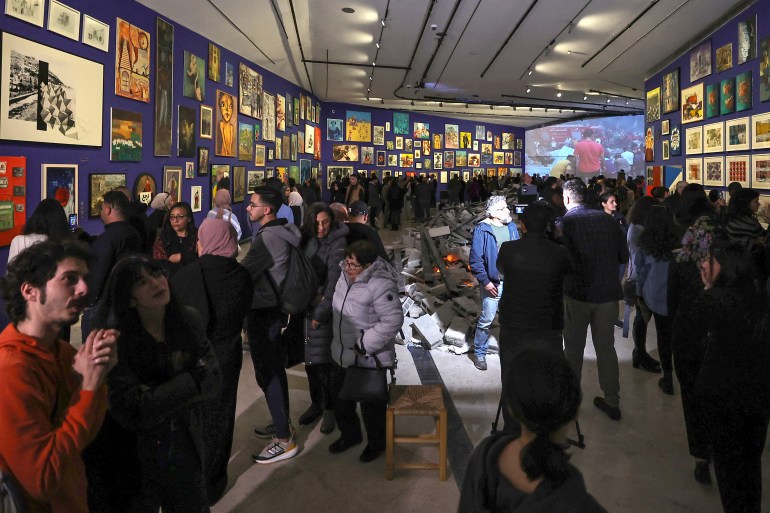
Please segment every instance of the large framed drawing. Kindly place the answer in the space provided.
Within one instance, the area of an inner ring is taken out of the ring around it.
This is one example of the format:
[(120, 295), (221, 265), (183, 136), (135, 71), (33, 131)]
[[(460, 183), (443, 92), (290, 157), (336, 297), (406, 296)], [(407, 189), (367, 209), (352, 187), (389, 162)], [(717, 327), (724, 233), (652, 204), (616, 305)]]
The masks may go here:
[(133, 112), (116, 108), (111, 108), (111, 146), (110, 161), (132, 161), (136, 162), (141, 161), (143, 144), (142, 123), (142, 114), (139, 112)]
[(690, 54), (690, 82), (694, 82), (712, 73), (711, 40), (707, 40), (702, 43), (692, 50)]
[(749, 136), (749, 118), (746, 117), (729, 120), (725, 122), (726, 150), (729, 151), (744, 151), (749, 150), (750, 141)]
[(662, 113), (667, 113), (679, 110), (679, 68), (676, 69), (664, 75), (661, 88), (662, 108)]
[(275, 100), (273, 95), (263, 91), (262, 100), (262, 117), (263, 139), (265, 141), (275, 141)]
[(225, 91), (217, 90), (216, 121), (216, 126), (215, 153), (217, 156), (236, 157), (236, 151), (237, 115), (234, 109), (235, 104), (235, 100), (233, 96)]
[(770, 113), (765, 113), (752, 116), (751, 121), (752, 150), (770, 148)]
[(45, 4), (44, 0), (40, 0), (32, 2), (28, 0), (6, 0), (5, 10), (5, 14), (25, 21), (39, 27), (43, 27)]
[(109, 25), (85, 14), (83, 16), (83, 26), (81, 36), (82, 43), (98, 49), (104, 52), (108, 52), (109, 48), (109, 39), (110, 29)]
[(259, 119), (262, 119), (263, 85), (262, 75), (258, 73), (243, 63), (239, 63), (239, 113)]
[(171, 156), (171, 151), (173, 124), (173, 115), (172, 111), (173, 99), (173, 48), (174, 26), (158, 17), (156, 21), (156, 73), (155, 88), (154, 147), (154, 156)]
[(99, 217), (101, 212), (102, 200), (104, 194), (118, 187), (123, 187), (127, 186), (127, 179), (125, 173), (112, 173), (108, 174), (94, 173), (89, 176), (89, 206), (88, 217), (91, 218)]
[(704, 120), (704, 98), (703, 94), (704, 90), (703, 82), (699, 84), (682, 90), (681, 94), (682, 102), (681, 113), (682, 111), (682, 124), (684, 124)]
[(76, 41), (80, 40), (80, 31), (81, 13), (78, 11), (56, 0), (50, 0), (49, 9), (48, 26), (48, 30)]
[(724, 125), (721, 121), (716, 123), (708, 124), (703, 127), (703, 153), (719, 153), (724, 151)]
[(725, 157), (725, 163), (726, 179), (727, 183), (738, 182), (746, 189), (750, 186), (750, 155), (735, 155)]
[(150, 99), (150, 90), (149, 77), (151, 64), (150, 53), (150, 34), (144, 30), (132, 25), (121, 18), (117, 18), (115, 94), (121, 96), (149, 103)]
[(67, 215), (73, 214), (77, 214), (78, 196), (78, 165), (72, 164), (42, 164), (42, 184), (41, 198), (51, 198), (57, 200), (63, 207)]
[(2, 33), (2, 70), (0, 78), (0, 139), (89, 146), (102, 146), (103, 87), (103, 65), (7, 33)]
[(206, 64), (205, 60), (190, 52), (184, 50), (184, 65), (183, 86), (182, 90), (183, 96), (195, 99), (199, 101), (204, 101), (205, 95), (206, 78), (205, 74)]
[(660, 100), (661, 88), (658, 87), (646, 92), (646, 122), (650, 123), (660, 119)]
[(704, 178), (703, 185), (708, 186), (725, 186), (724, 157), (719, 156), (717, 157), (704, 157)]

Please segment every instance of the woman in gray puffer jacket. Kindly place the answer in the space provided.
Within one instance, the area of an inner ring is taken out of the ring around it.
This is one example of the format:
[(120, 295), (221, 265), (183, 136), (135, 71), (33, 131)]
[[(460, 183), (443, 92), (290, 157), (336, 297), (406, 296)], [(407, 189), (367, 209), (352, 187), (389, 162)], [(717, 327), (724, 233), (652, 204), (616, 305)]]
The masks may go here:
[(336, 284), (341, 273), (340, 262), (344, 259), (347, 235), (349, 231), (346, 225), (334, 221), (334, 215), (326, 204), (318, 202), (308, 207), (302, 228), (301, 247), (313, 266), (319, 278), (319, 287), (317, 295), (310, 304), (304, 318), (304, 346), (305, 368), (308, 379), (311, 405), (299, 418), (300, 425), (309, 425), (323, 415), (321, 432), (325, 434), (334, 430), (335, 426), (332, 399), (330, 389), (330, 370), (333, 365), (331, 356), (332, 326), (332, 301)]
[[(363, 441), (359, 420), (356, 412), (357, 402), (339, 398), (339, 391), (345, 376), (345, 368), (352, 366), (376, 368), (375, 355), (383, 367), (394, 367), (396, 362), (395, 337), (403, 323), (403, 317), (397, 282), (398, 275), (391, 265), (378, 256), (372, 242), (361, 240), (353, 243), (347, 248), (343, 265), (344, 272), (338, 280), (333, 299), (333, 325), (334, 335), (331, 348), (334, 361), (331, 380), (336, 421), (342, 436), (328, 448), (332, 454), (340, 453)], [(385, 423), (387, 399), (361, 401), (361, 411), (367, 435), (367, 445), (360, 457), (361, 462), (371, 462), (385, 450)]]

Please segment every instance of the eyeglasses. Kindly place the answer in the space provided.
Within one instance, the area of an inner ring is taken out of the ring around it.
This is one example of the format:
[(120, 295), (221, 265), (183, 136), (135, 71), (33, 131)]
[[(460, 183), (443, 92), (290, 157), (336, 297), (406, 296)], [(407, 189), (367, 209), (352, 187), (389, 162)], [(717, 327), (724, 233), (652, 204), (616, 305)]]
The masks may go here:
[(345, 260), (344, 263), (345, 266), (350, 269), (357, 269), (363, 267), (363, 265), (362, 264), (358, 264), (354, 262), (348, 261), (350, 260)]
[(187, 215), (171, 215), (168, 217), (172, 220), (179, 220), (183, 219), (187, 217)]

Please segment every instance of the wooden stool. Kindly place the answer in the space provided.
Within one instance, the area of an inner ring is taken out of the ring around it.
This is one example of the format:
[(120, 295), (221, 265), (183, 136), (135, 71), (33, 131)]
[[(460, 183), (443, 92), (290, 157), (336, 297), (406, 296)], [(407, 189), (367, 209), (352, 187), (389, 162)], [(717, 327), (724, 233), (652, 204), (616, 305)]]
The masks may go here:
[[(394, 468), (439, 470), (439, 479), (444, 482), (447, 478), (447, 413), (444, 403), (441, 385), (397, 385), (391, 388), (391, 397), (386, 416), (386, 480), (393, 480)], [(439, 463), (428, 464), (406, 463), (398, 464), (394, 463), (394, 452), (396, 443), (409, 444), (421, 444), (438, 445), (439, 451)], [(436, 429), (435, 434), (424, 434), (413, 436), (400, 436), (395, 433), (395, 416), (430, 416), (434, 417)]]

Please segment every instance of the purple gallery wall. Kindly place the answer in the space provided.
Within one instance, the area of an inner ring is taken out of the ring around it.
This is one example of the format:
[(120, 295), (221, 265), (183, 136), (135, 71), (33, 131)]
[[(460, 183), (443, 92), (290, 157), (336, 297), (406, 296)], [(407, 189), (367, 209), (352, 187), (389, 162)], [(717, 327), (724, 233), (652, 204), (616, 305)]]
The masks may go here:
[[(734, 119), (752, 116), (770, 111), (770, 102), (760, 102), (760, 67), (762, 60), (761, 40), (770, 36), (770, 9), (766, 2), (757, 2), (726, 22), (714, 32), (692, 46), (696, 48), (704, 42), (711, 40), (712, 73), (695, 81), (690, 81), (690, 50), (686, 52), (645, 82), (645, 90), (649, 91), (662, 86), (663, 76), (674, 70), (679, 69), (680, 93), (680, 109), (667, 113), (661, 113), (660, 120), (645, 123), (645, 133), (651, 127), (655, 135), (654, 148), (654, 161), (645, 163), (649, 166), (681, 166), (684, 174), (673, 173), (671, 169), (666, 169), (667, 186), (681, 177), (687, 179), (686, 159), (738, 155), (755, 155), (758, 151), (735, 151), (694, 155), (687, 155), (685, 140), (686, 129)], [(752, 107), (746, 110), (705, 119), (705, 100), (704, 99), (704, 120), (682, 124), (681, 99), (681, 90), (703, 83), (705, 97), (707, 85), (718, 84), (725, 79), (734, 78), (748, 70), (752, 75)], [(754, 59), (738, 65), (738, 23), (755, 17), (757, 30), (756, 39), (757, 51)], [(669, 160), (662, 160), (663, 141), (670, 141), (670, 135), (661, 135), (661, 124), (662, 120), (669, 120), (673, 127), (675, 123), (680, 125), (682, 150), (679, 156), (671, 155)], [(716, 71), (716, 50), (732, 42), (732, 68), (720, 72)], [(770, 184), (750, 183), (751, 187), (758, 189), (760, 193), (770, 193)], [(725, 188), (705, 185), (707, 190)], [(725, 187), (730, 181), (728, 177), (725, 181)], [(758, 150), (760, 154), (770, 150)]]

